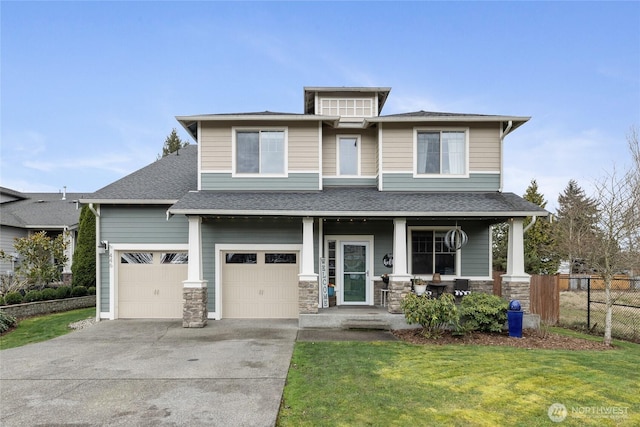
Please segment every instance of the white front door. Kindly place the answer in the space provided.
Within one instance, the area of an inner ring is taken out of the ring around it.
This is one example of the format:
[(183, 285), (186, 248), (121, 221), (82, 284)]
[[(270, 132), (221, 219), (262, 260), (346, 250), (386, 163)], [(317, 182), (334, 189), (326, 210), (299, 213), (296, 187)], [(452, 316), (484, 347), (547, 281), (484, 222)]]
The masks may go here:
[(370, 304), (370, 279), (369, 246), (369, 242), (345, 241), (340, 241), (340, 259), (338, 265), (338, 272), (337, 277), (338, 285), (342, 292), (339, 292), (340, 298), (340, 304), (349, 305), (366, 305)]

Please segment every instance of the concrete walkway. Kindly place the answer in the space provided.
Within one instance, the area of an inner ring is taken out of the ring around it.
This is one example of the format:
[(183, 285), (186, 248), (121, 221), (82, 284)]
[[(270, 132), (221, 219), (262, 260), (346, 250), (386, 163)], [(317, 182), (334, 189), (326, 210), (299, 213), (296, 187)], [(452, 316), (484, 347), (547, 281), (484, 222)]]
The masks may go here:
[(180, 321), (115, 320), (103, 322), (52, 340), (0, 352), (0, 426), (72, 425), (77, 426), (273, 426), (276, 421), (283, 389), (298, 329), (298, 320), (231, 320), (211, 321), (207, 327), (200, 329), (183, 329)]

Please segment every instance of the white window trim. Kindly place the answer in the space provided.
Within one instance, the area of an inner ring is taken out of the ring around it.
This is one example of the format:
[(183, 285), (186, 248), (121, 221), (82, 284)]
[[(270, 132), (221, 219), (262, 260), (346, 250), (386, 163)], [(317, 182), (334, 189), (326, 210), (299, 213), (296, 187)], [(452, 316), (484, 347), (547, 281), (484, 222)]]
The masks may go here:
[[(368, 262), (369, 268), (369, 273), (367, 277), (367, 301), (362, 305), (372, 305), (374, 298), (374, 279), (373, 272), (375, 267), (374, 260), (374, 254), (375, 250), (374, 245), (374, 235), (325, 235), (323, 240), (324, 242), (324, 252), (323, 256), (327, 259), (329, 258), (329, 241), (336, 241), (335, 256), (336, 263), (335, 267), (336, 281), (339, 274), (342, 274), (342, 267), (338, 265), (338, 260), (340, 260), (342, 256), (341, 249), (341, 243), (353, 242), (354, 243), (367, 243), (369, 246)], [(336, 292), (343, 292), (336, 282), (337, 289)], [(337, 298), (337, 303), (340, 303), (340, 298)], [(346, 304), (349, 305), (359, 305), (357, 304)]]
[[(336, 177), (356, 177), (360, 178), (361, 177), (361, 135), (345, 134), (340, 134), (336, 136)], [(344, 138), (356, 139), (357, 149), (357, 175), (340, 175), (340, 140)]]
[[(469, 137), (470, 133), (468, 127), (414, 127), (413, 132), (413, 157), (412, 161), (413, 175), (414, 178), (469, 178), (470, 174), (469, 167), (469, 160), (470, 144)], [(444, 132), (451, 131), (464, 132), (465, 136), (465, 174), (445, 174), (441, 173), (437, 174), (419, 174), (417, 166), (417, 153), (418, 133), (421, 132)]]
[[(410, 226), (406, 228), (408, 232), (407, 237), (407, 266), (408, 274), (413, 275), (412, 268), (412, 249), (413, 231), (447, 231), (454, 228), (461, 229), (461, 226)], [(456, 258), (455, 272), (454, 275), (442, 275), (442, 280), (452, 280), (457, 277), (461, 277), (461, 263), (462, 253), (461, 249), (455, 250)], [(415, 275), (425, 280), (431, 280), (433, 276), (426, 274)]]
[[(262, 178), (281, 177), (288, 177), (288, 127), (273, 127), (263, 126), (235, 127), (232, 127), (232, 177), (237, 178), (254, 178), (258, 177)], [(238, 131), (253, 131), (257, 132), (266, 131), (284, 131), (284, 164), (283, 173), (238, 173), (236, 169), (236, 146), (237, 140), (236, 136)]]
[[(334, 115), (332, 114), (325, 114), (325, 108), (332, 108), (324, 105), (325, 101), (337, 101), (337, 112), (336, 116), (347, 118), (358, 118), (373, 117), (377, 116), (377, 100), (373, 97), (359, 97), (355, 98), (349, 97), (318, 97), (319, 108), (320, 114), (327, 115)], [(370, 103), (370, 107), (362, 107), (366, 110), (368, 110), (369, 114), (360, 115), (350, 114), (343, 115), (339, 114), (340, 106), (340, 101), (365, 101)]]

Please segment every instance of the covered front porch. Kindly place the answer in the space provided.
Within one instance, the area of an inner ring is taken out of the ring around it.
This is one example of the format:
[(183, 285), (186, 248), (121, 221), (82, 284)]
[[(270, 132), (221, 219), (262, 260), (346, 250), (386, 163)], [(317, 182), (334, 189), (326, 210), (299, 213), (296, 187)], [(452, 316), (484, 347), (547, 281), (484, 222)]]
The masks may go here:
[[(232, 193), (204, 192), (191, 193), (170, 209), (169, 214), (186, 214), (189, 224), (189, 260), (188, 277), (184, 284), (184, 326), (203, 327), (208, 318), (225, 318), (225, 298), (232, 290), (224, 279), (224, 247), (229, 250), (253, 253), (244, 260), (247, 271), (262, 262), (251, 261), (263, 258), (262, 249), (287, 257), (299, 270), (297, 275), (287, 279), (287, 302), (293, 297), (301, 327), (307, 327), (308, 315), (319, 315), (315, 321), (336, 325), (326, 318), (335, 317), (335, 322), (351, 322), (340, 318), (347, 316), (358, 321), (360, 314), (367, 314), (367, 322), (404, 325), (400, 303), (411, 290), (411, 279), (417, 277), (431, 282), (435, 273), (440, 274), (443, 282), (452, 284), (457, 279), (466, 279), (472, 292), (491, 292), (491, 224), (509, 221), (508, 272), (503, 278), (503, 298), (521, 300), (524, 311), (529, 310), (529, 277), (524, 271), (523, 238), (525, 217), (546, 215), (545, 211), (515, 196), (496, 193), (386, 193), (367, 188), (337, 188), (309, 193), (270, 193), (267, 199), (260, 193), (262, 204), (247, 204), (247, 194), (240, 198)], [(445, 247), (446, 234), (454, 229), (468, 233), (468, 244), (463, 248)], [(261, 287), (261, 273), (252, 281), (267, 304), (280, 304), (281, 298), (266, 299), (271, 289)], [(333, 282), (337, 309), (331, 310), (328, 291)], [(382, 308), (381, 296), (383, 287), (386, 303)], [(275, 287), (273, 293), (283, 290)]]

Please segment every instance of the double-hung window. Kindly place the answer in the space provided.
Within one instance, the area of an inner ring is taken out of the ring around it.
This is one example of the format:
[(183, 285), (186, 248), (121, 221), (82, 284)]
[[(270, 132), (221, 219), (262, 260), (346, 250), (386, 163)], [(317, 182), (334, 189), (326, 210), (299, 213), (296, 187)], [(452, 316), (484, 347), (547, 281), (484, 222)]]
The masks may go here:
[(440, 131), (436, 130), (416, 130), (416, 173), (419, 175), (434, 174), (447, 175), (462, 175), (466, 174), (466, 153), (467, 149), (466, 145), (466, 132), (461, 130)]
[(286, 136), (284, 130), (237, 130), (235, 136), (235, 174), (253, 174), (280, 175), (285, 174), (286, 162)]
[(429, 230), (411, 230), (411, 274), (428, 274), (439, 273), (443, 275), (455, 275), (457, 266), (456, 259), (457, 254), (456, 251), (448, 248), (445, 243), (445, 238), (447, 231)]
[(338, 142), (338, 157), (337, 161), (338, 165), (338, 175), (345, 176), (355, 176), (359, 175), (359, 160), (360, 156), (359, 143), (359, 136), (339, 136), (337, 140)]

